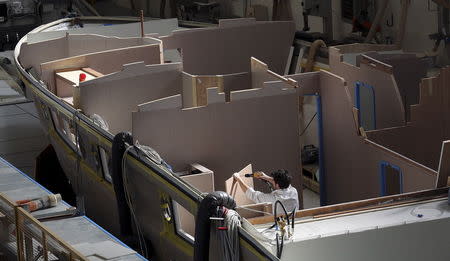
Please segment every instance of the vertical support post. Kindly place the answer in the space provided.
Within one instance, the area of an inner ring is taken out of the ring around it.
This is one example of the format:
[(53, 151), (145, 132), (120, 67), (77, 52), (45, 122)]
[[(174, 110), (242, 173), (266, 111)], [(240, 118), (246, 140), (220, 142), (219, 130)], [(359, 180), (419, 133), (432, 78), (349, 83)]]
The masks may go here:
[(146, 36), (144, 34), (144, 26), (143, 21), (144, 23), (144, 17), (143, 10), (140, 10), (140, 19), (141, 33), (141, 37), (142, 37)]
[(26, 257), (26, 261), (33, 261), (34, 254), (33, 247), (33, 242), (31, 236), (24, 234), (25, 247)]
[(18, 261), (25, 261), (24, 256), (23, 233), (22, 228), (22, 224), (21, 218), (19, 214), (18, 207), (15, 207), (15, 211), (16, 231), (16, 235), (17, 251)]
[(361, 127), (361, 112), (360, 95), (360, 88), (361, 84), (360, 82), (356, 82), (355, 85), (355, 106), (358, 110), (358, 127)]
[(44, 231), (42, 231), (42, 241), (41, 243), (43, 248), (42, 252), (43, 250), (43, 255), (44, 261), (48, 261), (48, 253), (47, 242), (46, 235)]
[(316, 96), (317, 112), (318, 127), (319, 145), (319, 176), (320, 198), (320, 205), (323, 206), (327, 204), (326, 185), (326, 181), (325, 179), (326, 175), (326, 171), (324, 161), (325, 161), (324, 152), (323, 129), (323, 123), (321, 98), (320, 94)]
[(447, 186), (448, 184), (449, 179), (450, 175), (450, 159), (449, 161), (450, 153), (450, 141), (448, 140), (442, 143), (440, 158), (438, 170), (438, 174), (436, 179), (435, 188), (442, 188)]

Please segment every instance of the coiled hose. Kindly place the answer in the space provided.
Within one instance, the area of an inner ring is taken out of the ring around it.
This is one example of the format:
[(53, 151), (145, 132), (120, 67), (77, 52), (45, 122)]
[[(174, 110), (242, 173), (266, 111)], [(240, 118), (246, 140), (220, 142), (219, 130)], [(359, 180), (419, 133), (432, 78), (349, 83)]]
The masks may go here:
[(218, 217), (223, 217), (224, 221), (222, 222), (222, 226), (217, 227), (217, 233), (216, 233), (222, 256), (218, 259), (225, 261), (239, 261), (239, 236), (238, 234), (241, 223), (239, 214), (235, 210), (227, 209), (222, 207), (218, 209)]
[(211, 224), (210, 217), (217, 214), (217, 208), (222, 206), (228, 209), (236, 209), (236, 204), (233, 198), (225, 192), (221, 191), (216, 191), (208, 194), (201, 202), (197, 214), (195, 226), (194, 258), (193, 261), (209, 261), (209, 255), (210, 233)]

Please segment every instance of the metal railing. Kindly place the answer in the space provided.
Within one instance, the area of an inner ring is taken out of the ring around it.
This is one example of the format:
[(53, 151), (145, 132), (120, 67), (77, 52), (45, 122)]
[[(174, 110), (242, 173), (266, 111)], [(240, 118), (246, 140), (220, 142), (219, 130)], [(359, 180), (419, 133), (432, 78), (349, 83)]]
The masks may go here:
[(51, 231), (24, 209), (13, 202), (0, 192), (0, 245), (4, 245), (6, 249), (17, 255), (17, 261), (41, 261), (56, 260), (79, 261), (87, 261), (89, 260), (66, 242), (60, 238)]

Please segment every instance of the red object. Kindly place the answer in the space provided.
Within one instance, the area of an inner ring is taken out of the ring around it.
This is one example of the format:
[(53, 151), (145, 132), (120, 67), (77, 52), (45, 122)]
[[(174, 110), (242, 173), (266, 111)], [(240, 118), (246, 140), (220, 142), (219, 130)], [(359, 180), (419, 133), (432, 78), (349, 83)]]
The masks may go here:
[(86, 74), (84, 73), (80, 73), (79, 78), (79, 82), (82, 82), (86, 80)]
[(218, 230), (228, 230), (228, 228), (226, 227), (217, 227)]

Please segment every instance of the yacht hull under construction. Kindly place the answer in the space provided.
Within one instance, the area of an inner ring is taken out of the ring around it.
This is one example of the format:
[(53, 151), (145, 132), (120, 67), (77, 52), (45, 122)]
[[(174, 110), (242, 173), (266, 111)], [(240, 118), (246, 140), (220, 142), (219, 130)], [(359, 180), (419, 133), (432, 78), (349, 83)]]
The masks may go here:
[[(138, 110), (129, 110), (133, 120), (133, 134), (129, 134), (130, 128), (114, 129), (114, 125), (108, 130), (95, 122), (82, 107), (84, 94), (80, 94), (80, 107), (76, 108), (75, 94), (70, 103), (57, 92), (52, 91), (49, 83), (37, 78), (24, 64), (24, 45), (32, 45), (25, 36), (15, 48), (15, 58), (19, 75), (25, 86), (27, 97), (34, 100), (41, 124), (76, 195), (80, 208), (97, 223), (153, 260), (192, 260), (200, 255), (209, 255), (213, 261), (222, 251), (219, 246), (209, 242), (209, 232), (215, 223), (207, 218), (205, 227), (184, 226), (184, 222), (197, 220), (205, 207), (205, 190), (178, 176), (164, 162), (136, 144), (146, 140), (144, 136), (145, 131), (138, 132), (136, 127), (145, 113), (175, 108), (186, 114), (195, 109), (184, 109), (188, 101), (186, 96), (167, 95), (167, 99), (159, 97), (150, 104), (139, 102)], [(433, 260), (449, 260), (448, 235), (450, 228), (450, 209), (447, 203), (447, 189), (412, 192), (406, 196), (397, 195), (384, 198), (354, 202), (308, 210), (300, 210), (295, 215), (295, 230), (286, 242), (280, 260), (422, 260), (433, 256)], [(239, 260), (278, 260), (276, 243), (262, 238), (263, 231), (273, 225), (273, 216), (265, 215), (241, 219), (242, 226), (238, 228)], [(259, 83), (268, 89), (256, 94), (259, 100), (254, 102), (256, 108), (263, 108), (270, 96), (280, 104), (287, 104), (296, 109), (291, 118), (296, 119), (298, 111), (298, 82), (280, 75), (285, 64), (273, 62), (268, 67), (277, 68)], [(208, 105), (202, 105), (199, 96), (192, 102), (200, 108), (214, 107), (216, 112), (232, 103), (252, 98), (252, 90), (239, 90), (237, 95), (230, 89), (228, 94), (222, 94), (215, 88), (205, 90), (204, 96), (208, 98)], [(342, 78), (323, 71), (299, 76), (300, 84), (325, 84), (328, 80), (333, 86), (346, 88)], [(164, 60), (152, 65), (142, 64), (127, 62), (121, 63), (119, 71), (124, 74), (130, 70), (173, 70), (181, 65), (168, 63)], [(138, 40), (146, 48), (154, 48), (156, 60), (164, 52), (158, 39)], [(214, 172), (211, 189), (216, 190), (225, 190), (225, 179), (218, 181), (222, 174), (211, 167)], [(226, 79), (240, 80), (242, 75), (227, 71), (213, 79), (222, 79), (227, 93)], [(199, 80), (204, 75), (218, 74), (199, 73), (195, 77), (176, 69), (180, 79)], [(84, 69), (95, 77), (96, 84), (103, 84), (102, 80), (115, 75), (106, 73), (100, 74)], [(36, 28), (31, 34), (47, 30), (53, 26), (72, 21), (68, 19)], [(142, 130), (159, 129), (164, 122), (148, 121)], [(212, 193), (212, 206), (226, 199), (228, 195)], [(209, 177), (208, 171), (189, 158), (190, 166)], [(300, 158), (300, 149), (285, 152), (293, 155), (293, 163)], [(57, 68), (46, 75), (57, 78), (64, 68)], [(79, 70), (86, 65), (79, 63), (64, 67)], [(251, 59), (252, 68), (265, 65), (255, 59)], [(194, 241), (194, 237), (203, 235), (208, 234), (208, 241), (203, 238)], [(89, 85), (90, 80), (79, 84), (81, 90)], [(49, 64), (58, 59), (52, 58), (38, 64)], [(231, 22), (222, 24), (223, 28), (234, 28)], [(183, 70), (189, 69), (190, 64), (183, 60)], [(286, 120), (279, 123), (283, 127), (293, 123)], [(301, 178), (292, 182), (301, 187)], [(287, 48), (282, 56), (287, 58), (290, 52)], [(317, 92), (318, 88), (311, 88), (305, 92)], [(189, 53), (183, 53), (183, 59), (189, 59)], [(183, 150), (183, 148), (167, 148), (171, 151)], [(123, 93), (123, 103), (130, 94)], [(113, 96), (93, 98), (108, 100)], [(292, 168), (299, 171), (301, 162)], [(217, 99), (232, 100), (225, 104)], [(285, 39), (290, 45), (293, 36)], [(260, 162), (273, 160), (261, 157)], [(276, 136), (273, 131), (274, 140), (284, 138)], [(288, 147), (294, 142), (279, 145)], [(63, 59), (70, 59), (70, 51)], [(198, 249), (209, 249), (200, 254)], [(93, 22), (85, 17), (84, 23)], [(112, 87), (112, 81), (104, 83)], [(417, 214), (423, 214), (424, 218), (418, 218)], [(170, 165), (172, 159), (165, 157)], [(278, 118), (276, 114), (267, 117)], [(391, 217), (382, 220), (383, 215)], [(360, 224), (350, 228), (350, 224)], [(208, 120), (215, 117), (208, 115)], [(221, 158), (222, 162), (229, 159)]]

